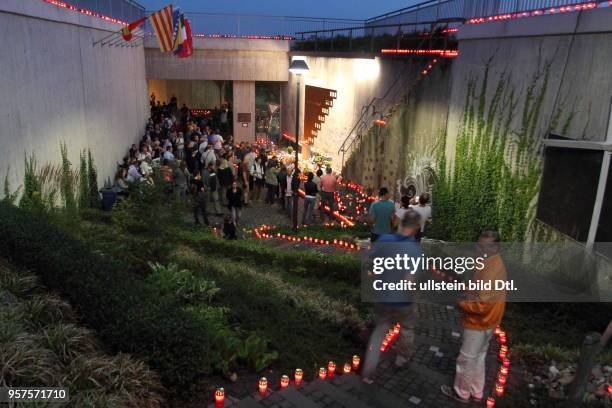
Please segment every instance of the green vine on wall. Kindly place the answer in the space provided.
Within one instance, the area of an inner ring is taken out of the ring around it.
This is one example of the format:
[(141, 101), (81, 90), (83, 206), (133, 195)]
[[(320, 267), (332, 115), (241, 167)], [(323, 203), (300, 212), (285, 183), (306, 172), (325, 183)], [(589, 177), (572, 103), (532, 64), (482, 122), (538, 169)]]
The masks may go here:
[[(438, 169), (433, 189), (435, 218), (431, 230), (431, 236), (452, 241), (472, 241), (484, 230), (498, 230), (505, 241), (524, 241), (535, 215), (535, 198), (538, 191), (541, 171), (542, 110), (549, 83), (551, 62), (544, 63), (528, 83), (524, 97), (517, 93), (506, 71), (500, 75), (491, 97), (488, 92), (492, 59), (486, 63), (484, 73), (479, 85), (474, 76), (468, 80), (464, 110), (458, 133), (452, 164), (446, 155), (446, 146), (442, 146), (438, 154)], [(548, 124), (548, 129), (560, 116), (558, 110)]]

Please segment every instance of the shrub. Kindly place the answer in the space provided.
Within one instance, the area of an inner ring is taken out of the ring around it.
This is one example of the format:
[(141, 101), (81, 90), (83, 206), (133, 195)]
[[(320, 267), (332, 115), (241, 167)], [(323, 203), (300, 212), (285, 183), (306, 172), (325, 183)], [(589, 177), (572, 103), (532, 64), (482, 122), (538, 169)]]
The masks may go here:
[(92, 252), (81, 242), (70, 237), (43, 219), (1, 202), (0, 204), (0, 251), (20, 266), (31, 269), (40, 275), (47, 286), (64, 294), (89, 326), (95, 329), (102, 341), (115, 350), (132, 354), (148, 361), (151, 367), (159, 372), (165, 385), (172, 390), (185, 392), (195, 385), (198, 376), (211, 370), (211, 360), (207, 330), (187, 312), (174, 297), (159, 297), (156, 289), (127, 272), (122, 264)]

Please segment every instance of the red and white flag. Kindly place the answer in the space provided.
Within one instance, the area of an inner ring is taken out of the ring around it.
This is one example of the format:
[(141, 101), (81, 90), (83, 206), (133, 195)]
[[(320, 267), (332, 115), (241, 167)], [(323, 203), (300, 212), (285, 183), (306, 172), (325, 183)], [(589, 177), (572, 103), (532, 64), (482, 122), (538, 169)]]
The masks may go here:
[(161, 52), (168, 52), (173, 50), (174, 46), (173, 12), (173, 5), (169, 5), (152, 14), (149, 18), (151, 22), (158, 40)]

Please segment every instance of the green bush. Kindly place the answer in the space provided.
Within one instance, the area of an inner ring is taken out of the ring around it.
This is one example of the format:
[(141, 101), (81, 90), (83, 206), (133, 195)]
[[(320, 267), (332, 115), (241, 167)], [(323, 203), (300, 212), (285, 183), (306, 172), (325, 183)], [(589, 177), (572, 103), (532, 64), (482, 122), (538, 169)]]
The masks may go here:
[(183, 310), (179, 301), (173, 296), (160, 297), (158, 290), (127, 272), (125, 266), (104, 256), (91, 252), (84, 243), (72, 238), (44, 220), (29, 213), (4, 203), (0, 203), (0, 252), (20, 266), (31, 269), (41, 276), (46, 286), (62, 293), (76, 309), (86, 323), (97, 331), (100, 338), (114, 350), (132, 354), (148, 361), (151, 367), (159, 372), (164, 384), (173, 391), (185, 392), (195, 385), (197, 377), (212, 370), (209, 336), (208, 330), (187, 311)]

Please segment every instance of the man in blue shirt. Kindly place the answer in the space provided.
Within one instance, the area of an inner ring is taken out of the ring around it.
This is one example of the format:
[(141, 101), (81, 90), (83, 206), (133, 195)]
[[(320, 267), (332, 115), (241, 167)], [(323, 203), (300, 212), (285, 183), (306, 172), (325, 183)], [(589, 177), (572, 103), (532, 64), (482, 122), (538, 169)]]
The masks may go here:
[[(397, 323), (401, 325), (400, 334), (397, 340), (397, 356), (394, 364), (400, 367), (409, 361), (414, 353), (414, 340), (415, 336), (414, 329), (418, 315), (418, 309), (417, 304), (412, 302), (414, 294), (401, 291), (387, 291), (381, 293), (375, 308), (375, 314), (376, 326), (371, 335), (362, 373), (362, 378), (367, 379), (375, 372), (380, 356), (380, 348), (387, 331)], [(393, 258), (397, 255), (412, 257), (422, 257), (423, 251), (415, 237), (421, 227), (419, 214), (409, 209), (404, 215), (399, 225), (398, 233), (381, 235), (374, 245), (371, 257), (389, 257)], [(405, 280), (413, 281), (417, 279), (420, 270), (411, 271), (401, 270), (386, 270), (376, 277), (390, 283)]]
[(372, 224), (371, 235), (371, 241), (374, 242), (383, 234), (390, 234), (392, 229), (392, 223), (395, 212), (395, 204), (390, 199), (388, 188), (382, 187), (379, 192), (379, 198), (377, 202), (372, 203), (369, 210), (368, 220), (371, 226)]

